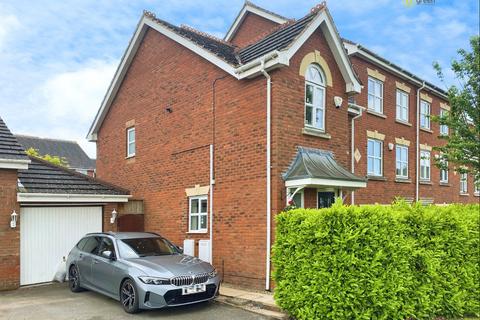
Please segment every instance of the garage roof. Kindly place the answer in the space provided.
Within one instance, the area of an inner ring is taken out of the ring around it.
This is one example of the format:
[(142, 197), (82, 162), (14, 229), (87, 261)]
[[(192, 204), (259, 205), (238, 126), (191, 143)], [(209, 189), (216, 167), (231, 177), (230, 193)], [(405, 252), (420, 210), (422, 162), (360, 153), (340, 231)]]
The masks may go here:
[(129, 195), (128, 191), (119, 187), (59, 166), (55, 165), (43, 160), (34, 157), (30, 157), (31, 163), (28, 170), (18, 170), (19, 188), (19, 192), (25, 194), (25, 193), (44, 194), (64, 194), (87, 195)]

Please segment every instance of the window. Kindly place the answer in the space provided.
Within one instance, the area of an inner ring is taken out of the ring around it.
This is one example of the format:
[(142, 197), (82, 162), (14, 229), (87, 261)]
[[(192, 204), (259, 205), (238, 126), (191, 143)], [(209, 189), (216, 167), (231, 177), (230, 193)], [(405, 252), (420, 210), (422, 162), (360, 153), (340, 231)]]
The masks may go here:
[(422, 100), (420, 104), (420, 127), (426, 129), (430, 129), (430, 104), (427, 102)]
[(98, 251), (98, 255), (102, 255), (103, 252), (108, 251), (110, 251), (115, 257), (115, 250), (114, 245), (112, 239), (111, 239), (107, 237), (102, 237), (100, 248)]
[(409, 108), (408, 99), (408, 94), (405, 92), (401, 90), (397, 90), (396, 95), (396, 114), (397, 120), (402, 120), (400, 121), (408, 122), (408, 112)]
[(404, 179), (408, 178), (408, 147), (400, 145), (396, 145), (396, 176), (400, 178), (404, 178)]
[(100, 245), (100, 239), (99, 237), (91, 236), (92, 237), (88, 237), (88, 239), (84, 245), (82, 249), (82, 251), (83, 251), (87, 253), (96, 254)]
[(460, 193), (463, 194), (467, 194), (468, 190), (468, 186), (467, 181), (468, 176), (467, 173), (464, 173), (460, 174)]
[(442, 166), (445, 166), (445, 168), (441, 168), (440, 171), (440, 182), (443, 183), (448, 183), (448, 162), (445, 160), (440, 160)]
[(189, 198), (189, 232), (207, 232), (207, 218), (208, 212), (207, 199), (207, 195), (203, 196), (197, 196)]
[[(299, 190), (293, 197), (292, 199), (296, 208), (303, 208), (304, 206), (304, 195), (303, 190)], [(296, 188), (290, 188), (292, 189), (288, 189), (289, 198), (290, 200), (291, 194), (292, 194), (295, 192)], [(288, 206), (288, 203), (287, 204)]]
[(368, 139), (367, 151), (367, 171), (368, 175), (377, 176), (382, 176), (383, 172), (382, 164), (383, 150), (383, 142), (379, 140)]
[(421, 151), (420, 154), (420, 179), (426, 181), (430, 181), (430, 152), (428, 151)]
[(474, 184), (474, 194), (478, 196), (479, 194), (480, 196), (480, 181), (475, 181)]
[(320, 68), (315, 65), (310, 65), (305, 76), (306, 80), (305, 85), (305, 125), (324, 131), (325, 129), (325, 82), (323, 74)]
[[(449, 129), (447, 125), (441, 124), (440, 127), (440, 135), (442, 135), (447, 136), (449, 132)], [(444, 109), (440, 109), (440, 117), (444, 117), (447, 116), (448, 111)]]
[(378, 113), (383, 113), (383, 84), (384, 83), (379, 80), (369, 77), (368, 80), (368, 109), (372, 110)]
[(127, 157), (131, 157), (135, 156), (135, 127), (132, 127), (127, 129)]

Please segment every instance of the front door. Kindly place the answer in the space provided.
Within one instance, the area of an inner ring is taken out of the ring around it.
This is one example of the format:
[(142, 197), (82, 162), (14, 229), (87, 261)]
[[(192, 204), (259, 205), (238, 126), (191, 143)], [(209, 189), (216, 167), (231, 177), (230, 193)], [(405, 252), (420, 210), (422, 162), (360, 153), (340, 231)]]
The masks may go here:
[(335, 193), (333, 192), (318, 192), (318, 208), (328, 208), (332, 206), (335, 201)]

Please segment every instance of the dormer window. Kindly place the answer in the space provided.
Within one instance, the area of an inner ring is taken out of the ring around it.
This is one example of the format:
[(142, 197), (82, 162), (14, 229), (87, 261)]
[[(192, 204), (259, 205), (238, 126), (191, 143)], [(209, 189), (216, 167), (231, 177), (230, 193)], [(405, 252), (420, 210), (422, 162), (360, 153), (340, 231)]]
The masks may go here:
[(308, 68), (305, 74), (305, 126), (320, 130), (321, 131), (325, 131), (325, 77), (323, 71), (315, 64), (311, 64)]

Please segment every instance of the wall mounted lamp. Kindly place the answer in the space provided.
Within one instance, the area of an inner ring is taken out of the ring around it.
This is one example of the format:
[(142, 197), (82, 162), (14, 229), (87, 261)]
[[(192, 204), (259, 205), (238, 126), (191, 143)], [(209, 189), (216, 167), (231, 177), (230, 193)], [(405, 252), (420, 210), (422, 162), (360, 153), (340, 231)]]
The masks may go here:
[(113, 224), (114, 224), (117, 218), (118, 214), (116, 210), (114, 209), (112, 212), (111, 218), (110, 219), (110, 223)]
[(17, 224), (17, 221), (18, 215), (14, 209), (11, 215), (10, 227), (12, 228), (16, 228)]

